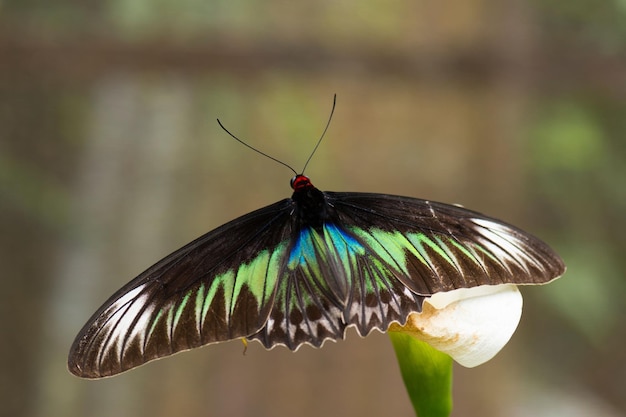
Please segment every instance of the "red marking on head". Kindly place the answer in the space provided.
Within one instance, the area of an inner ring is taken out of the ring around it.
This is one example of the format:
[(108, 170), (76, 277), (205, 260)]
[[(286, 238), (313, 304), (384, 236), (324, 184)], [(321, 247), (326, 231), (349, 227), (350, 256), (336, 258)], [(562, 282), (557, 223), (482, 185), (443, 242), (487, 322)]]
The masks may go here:
[(303, 190), (309, 188), (313, 188), (313, 186), (309, 178), (304, 175), (300, 174), (299, 174), (292, 178), (290, 183), (291, 187), (294, 191), (298, 191)]

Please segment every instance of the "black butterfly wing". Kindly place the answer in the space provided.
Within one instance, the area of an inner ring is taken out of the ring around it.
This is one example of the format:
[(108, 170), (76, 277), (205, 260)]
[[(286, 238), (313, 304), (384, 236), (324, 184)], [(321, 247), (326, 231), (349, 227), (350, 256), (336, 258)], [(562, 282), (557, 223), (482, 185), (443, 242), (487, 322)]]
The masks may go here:
[(80, 331), (70, 350), (68, 365), (71, 372), (81, 377), (97, 378), (116, 374), (158, 358), (206, 344), (247, 336), (256, 332), (263, 326), (272, 307), (276, 285), (289, 240), (292, 200), (286, 199), (248, 214), (209, 232), (158, 262), (111, 296)]
[(326, 192), (327, 200), (336, 208), (342, 222), (359, 240), (363, 241), (387, 263), (394, 265), (401, 270), (400, 279), (411, 291), (423, 295), (431, 295), (438, 292), (481, 285), (494, 285), (506, 283), (521, 284), (540, 284), (548, 282), (564, 274), (565, 266), (561, 258), (543, 241), (509, 224), (463, 207), (407, 197), (364, 193), (342, 193)]

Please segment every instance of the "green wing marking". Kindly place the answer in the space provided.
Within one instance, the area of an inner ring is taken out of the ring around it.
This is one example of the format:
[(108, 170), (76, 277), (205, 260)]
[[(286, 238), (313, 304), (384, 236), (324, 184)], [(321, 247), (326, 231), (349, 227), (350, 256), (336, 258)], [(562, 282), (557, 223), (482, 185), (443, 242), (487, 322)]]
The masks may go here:
[(354, 228), (344, 229), (332, 223), (325, 223), (319, 231), (312, 228), (303, 229), (290, 250), (286, 268), (279, 280), (275, 301), (269, 320), (261, 331), (249, 338), (259, 340), (269, 348), (281, 343), (294, 351), (304, 343), (319, 347), (327, 340), (343, 339), (347, 326), (354, 325), (363, 337), (375, 328), (384, 331), (392, 321), (404, 321), (410, 312), (420, 310), (422, 298), (408, 290), (396, 277), (402, 274), (402, 266), (407, 262), (400, 248), (393, 247), (394, 233), (379, 231), (368, 232), (364, 229)]

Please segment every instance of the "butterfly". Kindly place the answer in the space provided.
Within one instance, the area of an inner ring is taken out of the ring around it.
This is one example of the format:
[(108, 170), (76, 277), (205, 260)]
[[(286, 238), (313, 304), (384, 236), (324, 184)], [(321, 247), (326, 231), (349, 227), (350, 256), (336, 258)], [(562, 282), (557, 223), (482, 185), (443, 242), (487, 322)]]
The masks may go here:
[(549, 246), (537, 238), (511, 225), (459, 206), (394, 195), (350, 192), (321, 192), (305, 174), (298, 174), (290, 180), (293, 193), (290, 197), (237, 218), (205, 234), (156, 263), (111, 296), (93, 315), (78, 334), (70, 350), (68, 368), (75, 375), (86, 378), (100, 378), (114, 375), (162, 357), (208, 344), (240, 338), (260, 341), (267, 349), (281, 344), (294, 351), (306, 343), (319, 348), (327, 340), (343, 340), (347, 327), (353, 327), (363, 337), (375, 329), (385, 332), (392, 323), (404, 324), (411, 313), (420, 312), (424, 300), (435, 293), (482, 285), (546, 283), (561, 275), (565, 269), (563, 261)]

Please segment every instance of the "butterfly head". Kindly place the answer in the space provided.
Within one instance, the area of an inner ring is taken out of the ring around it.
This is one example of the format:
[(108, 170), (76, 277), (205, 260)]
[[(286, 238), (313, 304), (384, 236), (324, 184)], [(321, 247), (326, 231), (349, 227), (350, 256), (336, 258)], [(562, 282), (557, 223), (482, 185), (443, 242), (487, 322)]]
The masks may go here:
[(314, 188), (308, 177), (302, 174), (297, 175), (291, 179), (290, 184), (291, 188), (295, 191), (299, 191), (311, 188)]

